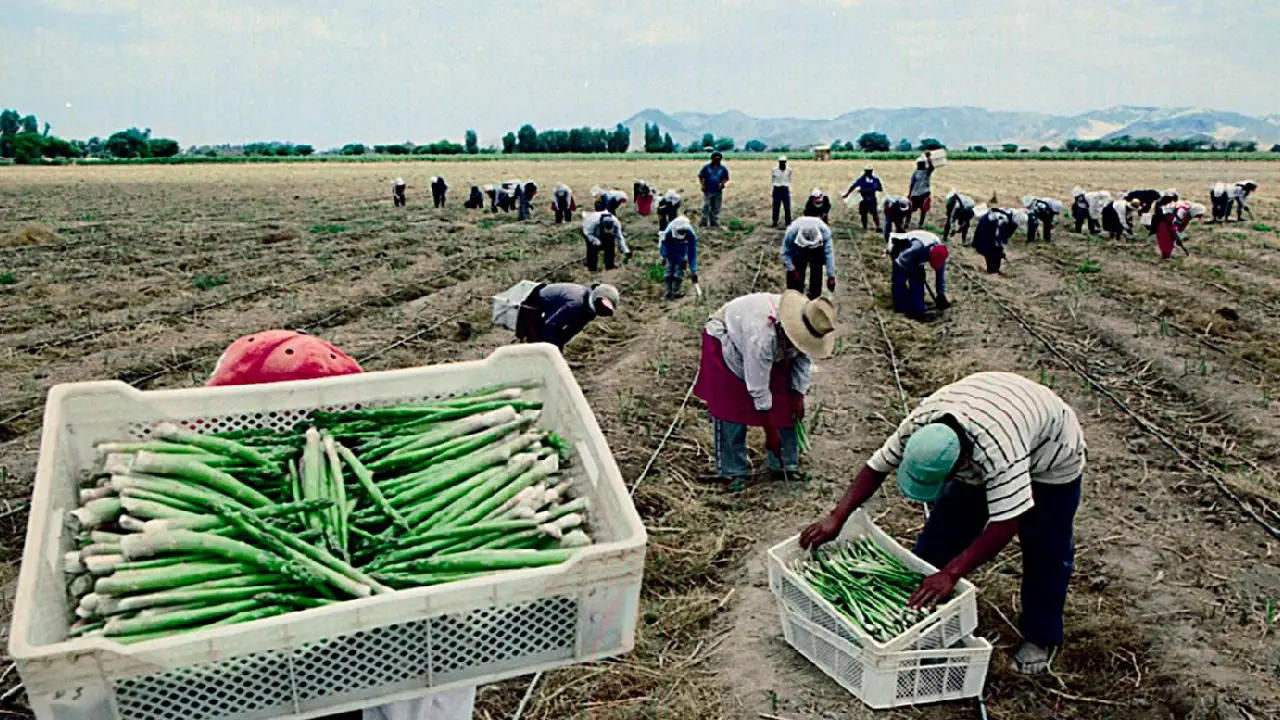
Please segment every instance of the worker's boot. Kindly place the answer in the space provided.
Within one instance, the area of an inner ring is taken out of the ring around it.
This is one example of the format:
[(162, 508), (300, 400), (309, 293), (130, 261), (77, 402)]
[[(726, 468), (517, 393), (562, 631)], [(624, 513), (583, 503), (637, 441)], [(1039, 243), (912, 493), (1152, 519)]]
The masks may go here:
[(678, 299), (683, 297), (682, 286), (682, 277), (675, 277), (670, 280), (669, 295), (669, 299)]

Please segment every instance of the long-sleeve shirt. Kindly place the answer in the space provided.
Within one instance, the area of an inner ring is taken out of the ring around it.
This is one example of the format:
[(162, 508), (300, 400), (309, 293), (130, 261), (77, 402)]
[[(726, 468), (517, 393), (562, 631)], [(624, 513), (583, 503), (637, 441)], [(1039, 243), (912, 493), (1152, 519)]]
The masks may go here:
[(869, 176), (865, 175), (860, 176), (851, 184), (848, 192), (859, 191), (862, 200), (867, 201), (874, 201), (878, 192), (883, 191), (883, 186), (879, 178), (874, 175)]
[(586, 212), (583, 216), (582, 231), (588, 243), (597, 247), (601, 244), (600, 227), (602, 219), (606, 216), (610, 217), (617, 228), (616, 237), (618, 248), (623, 254), (630, 254), (622, 228), (621, 223), (610, 213), (606, 211), (597, 211), (595, 212)]
[(809, 357), (795, 348), (785, 349), (779, 335), (782, 331), (776, 314), (782, 297), (778, 294), (756, 293), (737, 298), (724, 305), (711, 316), (705, 327), (707, 333), (721, 342), (723, 358), (728, 368), (745, 383), (757, 410), (763, 412), (771, 410), (774, 402), (768, 385), (774, 364), (790, 359), (790, 389), (806, 395), (811, 382), (812, 362)]
[(542, 318), (537, 336), (539, 340), (553, 344), (562, 349), (597, 316), (589, 301), (591, 289), (587, 286), (571, 283), (555, 283), (544, 286), (539, 294)]
[[(698, 250), (696, 233), (690, 221), (684, 215), (673, 220), (659, 236), (659, 248), (660, 258), (674, 262), (687, 262), (690, 273), (696, 275), (697, 267)], [(683, 240), (675, 234), (682, 229), (685, 233)]]
[(784, 169), (776, 167), (772, 169), (771, 180), (773, 187), (785, 187), (790, 188), (792, 180), (792, 176), (793, 172), (791, 168)]
[[(834, 256), (832, 234), (828, 226), (818, 218), (806, 216), (797, 219), (788, 227), (784, 236), (780, 251), (782, 261), (787, 271), (795, 271), (795, 256), (803, 249), (813, 249), (821, 246), (824, 252), (827, 277), (835, 277)], [(805, 237), (805, 229), (817, 230), (818, 241), (810, 240)]]
[(911, 197), (919, 197), (925, 195), (931, 194), (931, 176), (934, 170), (934, 167), (930, 161), (925, 168), (919, 168), (914, 171), (911, 177), (909, 195)]
[(1050, 389), (1014, 373), (984, 372), (971, 375), (936, 391), (915, 408), (867, 463), (874, 470), (885, 474), (900, 465), (910, 436), (917, 430), (948, 415), (959, 423), (972, 445), (972, 462), (957, 474), (957, 480), (986, 488), (988, 522), (1002, 522), (1018, 517), (1033, 507), (1032, 482), (1066, 484), (1081, 476), (1086, 465), (1087, 445), (1074, 410)]
[[(914, 230), (905, 234), (909, 239), (909, 244), (899, 253), (894, 262), (898, 267), (908, 271), (923, 267), (930, 260), (932, 249), (941, 243), (940, 237), (930, 232), (922, 230)], [(935, 270), (935, 291), (938, 297), (946, 297), (945, 264)]]

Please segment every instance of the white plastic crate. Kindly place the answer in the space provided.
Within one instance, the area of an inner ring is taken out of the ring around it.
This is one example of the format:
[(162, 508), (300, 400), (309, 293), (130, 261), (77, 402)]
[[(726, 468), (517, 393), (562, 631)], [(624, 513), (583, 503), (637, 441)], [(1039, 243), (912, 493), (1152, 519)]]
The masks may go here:
[(916, 650), (878, 654), (852, 644), (820, 626), (807, 620), (780, 604), (781, 620), (786, 641), (830, 677), (873, 710), (975, 697), (982, 693), (993, 647), (985, 639), (969, 635), (962, 638), (952, 647), (942, 649)]
[[(621, 654), (633, 647), (647, 536), (595, 418), (562, 356), (552, 345), (507, 346), (480, 361), (267, 385), (142, 392), (116, 381), (55, 386), (49, 395), (9, 646), (37, 716), (43, 720), (253, 720), (269, 718), (306, 718)], [(544, 403), (540, 424), (561, 434), (577, 450), (571, 471), (575, 492), (592, 500), (589, 522), (596, 542), (567, 563), (361, 599), (278, 617), (128, 646), (99, 638), (65, 640), (68, 612), (61, 558), (72, 542), (64, 527), (65, 514), (76, 507), (78, 476), (93, 465), (95, 442), (146, 437), (159, 421), (177, 421), (199, 431), (214, 432), (257, 427), (290, 428), (313, 409), (347, 409), (440, 398), (494, 385), (522, 385)]]
[[(794, 612), (803, 619), (819, 626), (857, 647), (864, 647), (875, 653), (948, 648), (977, 629), (976, 587), (964, 578), (960, 580), (951, 599), (937, 607), (936, 611), (900, 635), (885, 642), (878, 641), (857, 624), (840, 612), (791, 569), (791, 563), (806, 552), (799, 547), (799, 536), (797, 535), (771, 548), (768, 552), (768, 563), (770, 588), (781, 606)], [(927, 574), (936, 573), (936, 568), (913, 554), (874, 524), (864, 512), (860, 510), (850, 516), (836, 542), (866, 536), (915, 571)]]
[(501, 326), (514, 331), (517, 326), (518, 312), (521, 305), (539, 283), (527, 280), (521, 280), (520, 282), (499, 294), (492, 297), (493, 304), (492, 311), (492, 321), (494, 325)]

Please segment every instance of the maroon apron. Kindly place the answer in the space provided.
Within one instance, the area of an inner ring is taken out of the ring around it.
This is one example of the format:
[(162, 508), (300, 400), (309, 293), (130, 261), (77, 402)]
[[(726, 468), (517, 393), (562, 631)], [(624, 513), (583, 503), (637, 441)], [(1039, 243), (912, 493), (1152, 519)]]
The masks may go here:
[[(757, 409), (744, 381), (732, 372), (724, 360), (722, 342), (704, 330), (702, 337), (701, 361), (694, 394), (707, 404), (710, 415), (716, 419), (741, 425), (758, 427), (762, 425), (762, 413)], [(765, 415), (764, 422), (775, 428), (792, 428), (795, 423), (791, 407), (791, 396), (800, 394), (790, 390), (790, 362), (785, 360), (772, 365), (770, 377), (770, 389), (773, 400), (772, 408)]]

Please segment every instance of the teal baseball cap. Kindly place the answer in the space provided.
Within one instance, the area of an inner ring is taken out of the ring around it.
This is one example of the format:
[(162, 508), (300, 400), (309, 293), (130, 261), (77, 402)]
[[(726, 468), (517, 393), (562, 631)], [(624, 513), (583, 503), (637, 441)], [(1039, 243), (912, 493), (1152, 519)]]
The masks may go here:
[(935, 422), (925, 425), (913, 433), (906, 444), (902, 460), (896, 472), (896, 482), (902, 494), (911, 499), (923, 502), (933, 502), (938, 498), (946, 481), (960, 458), (961, 444), (956, 432), (947, 424)]

